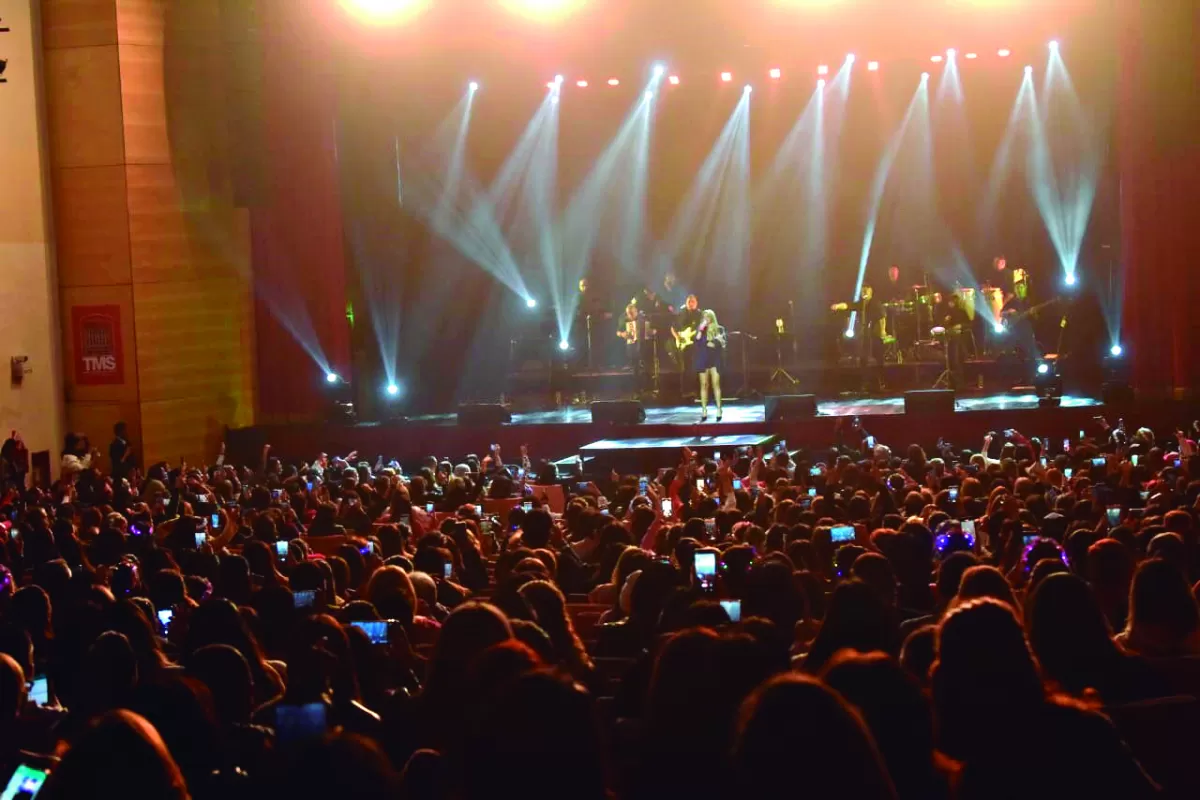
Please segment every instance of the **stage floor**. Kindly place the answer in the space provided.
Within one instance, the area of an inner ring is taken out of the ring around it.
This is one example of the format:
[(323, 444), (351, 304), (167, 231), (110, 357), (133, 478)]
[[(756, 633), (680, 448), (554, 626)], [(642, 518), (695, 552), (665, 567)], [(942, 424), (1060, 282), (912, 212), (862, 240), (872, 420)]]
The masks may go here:
[[(832, 417), (886, 415), (904, 414), (904, 399), (902, 395), (881, 397), (864, 397), (818, 400), (818, 416)], [(1037, 395), (1005, 393), (980, 396), (956, 397), (956, 412), (1038, 410)], [(592, 424), (591, 414), (588, 406), (572, 406), (561, 409), (512, 413), (512, 425)], [(696, 425), (700, 419), (698, 402), (690, 405), (656, 406), (645, 402), (646, 425)], [(763, 403), (759, 400), (745, 403), (733, 402), (725, 406), (722, 424), (762, 423), (766, 421)], [(456, 415), (452, 413), (409, 417), (410, 424), (433, 425), (455, 425)], [(1061, 408), (1087, 408), (1101, 406), (1099, 398), (1075, 395), (1062, 397)], [(709, 407), (709, 424), (714, 424), (715, 408)]]

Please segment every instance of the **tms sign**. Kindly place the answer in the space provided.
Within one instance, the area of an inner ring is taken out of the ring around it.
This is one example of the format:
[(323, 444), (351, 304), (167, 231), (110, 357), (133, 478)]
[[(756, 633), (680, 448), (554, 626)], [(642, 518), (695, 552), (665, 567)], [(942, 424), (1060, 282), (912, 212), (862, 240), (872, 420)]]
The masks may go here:
[(124, 383), (124, 363), (121, 336), (120, 307), (116, 305), (98, 306), (73, 306), (71, 310), (74, 371), (75, 385), (111, 385)]

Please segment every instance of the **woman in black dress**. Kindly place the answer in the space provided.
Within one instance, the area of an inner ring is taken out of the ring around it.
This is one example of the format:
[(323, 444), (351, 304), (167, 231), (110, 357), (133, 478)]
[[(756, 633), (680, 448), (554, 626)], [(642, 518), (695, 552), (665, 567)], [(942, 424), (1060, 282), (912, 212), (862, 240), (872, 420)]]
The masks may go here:
[(720, 380), (720, 369), (726, 338), (724, 329), (719, 325), (715, 313), (710, 309), (705, 309), (696, 334), (694, 360), (700, 383), (700, 400), (702, 408), (701, 422), (707, 421), (708, 392), (711, 381), (717, 412), (715, 421), (720, 422), (722, 418), (722, 400)]

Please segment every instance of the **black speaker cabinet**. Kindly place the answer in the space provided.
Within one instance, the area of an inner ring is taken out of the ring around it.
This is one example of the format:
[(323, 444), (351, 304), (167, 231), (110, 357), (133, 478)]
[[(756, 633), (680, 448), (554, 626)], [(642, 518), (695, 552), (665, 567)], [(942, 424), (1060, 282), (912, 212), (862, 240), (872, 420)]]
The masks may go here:
[(632, 425), (644, 422), (646, 417), (643, 405), (637, 401), (616, 400), (618, 401), (596, 401), (591, 404), (591, 415), (593, 424), (622, 425)]
[(906, 414), (917, 415), (952, 414), (955, 410), (955, 393), (951, 390), (943, 390), (931, 389), (929, 390), (917, 390), (905, 392), (904, 398)]
[(766, 421), (771, 422), (805, 419), (814, 417), (817, 413), (817, 404), (815, 395), (808, 394), (800, 395), (768, 395), (764, 397), (764, 409)]
[(511, 414), (506, 406), (499, 404), (484, 404), (464, 404), (459, 406), (457, 412), (457, 424), (465, 426), (493, 426), (510, 423), (512, 419)]

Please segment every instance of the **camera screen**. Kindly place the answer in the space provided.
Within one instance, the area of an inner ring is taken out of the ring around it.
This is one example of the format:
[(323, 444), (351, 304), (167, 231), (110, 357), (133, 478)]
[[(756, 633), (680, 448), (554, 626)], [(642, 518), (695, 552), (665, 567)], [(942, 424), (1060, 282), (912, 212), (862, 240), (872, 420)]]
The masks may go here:
[(277, 705), (275, 709), (276, 730), (281, 742), (294, 742), (319, 738), (325, 734), (327, 726), (326, 715), (326, 706), (322, 703), (311, 703), (302, 705)]
[(162, 632), (166, 634), (169, 630), (170, 625), (173, 619), (173, 609), (158, 610), (157, 615)]
[(974, 520), (965, 520), (961, 522), (961, 528), (964, 534), (968, 534), (972, 537), (976, 535), (976, 524)]
[(1108, 506), (1106, 509), (1107, 518), (1109, 525), (1116, 525), (1120, 522), (1121, 508), (1120, 506)]
[(276, 555), (281, 558), (285, 558), (288, 554), (288, 542), (284, 541), (277, 541), (275, 544)]
[(302, 590), (294, 592), (293, 597), (295, 608), (311, 608), (315, 600), (315, 590)]
[(735, 623), (740, 622), (741, 612), (741, 600), (723, 600), (719, 603), (730, 619), (731, 622)]
[(29, 699), (39, 707), (46, 706), (49, 702), (49, 698), (48, 679), (44, 676), (36, 676), (30, 686), (29, 695)]
[(206, 534), (203, 531), (195, 533), (195, 548), (201, 548), (205, 544), (206, 540)]
[(48, 773), (44, 770), (20, 763), (16, 768), (0, 796), (0, 800), (33, 800), (39, 792), (46, 780)]
[(671, 499), (667, 498), (663, 498), (661, 501), (661, 511), (663, 516), (670, 517), (673, 513), (673, 508)]
[(716, 554), (709, 552), (697, 552), (695, 555), (695, 567), (697, 576), (702, 577), (710, 577), (716, 574)]
[(532, 501), (526, 501), (522, 503), (522, 508), (524, 512), (528, 513), (533, 510), (533, 505)]
[(453, 564), (448, 562), (443, 565), (443, 578), (448, 580), (452, 577), (453, 569)]
[(831, 530), (831, 538), (834, 543), (854, 542), (855, 537), (855, 531), (854, 526), (844, 525), (834, 526)]
[(355, 621), (351, 624), (364, 631), (372, 644), (389, 644), (389, 627), (387, 621), (373, 621)]

